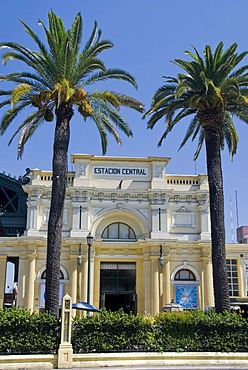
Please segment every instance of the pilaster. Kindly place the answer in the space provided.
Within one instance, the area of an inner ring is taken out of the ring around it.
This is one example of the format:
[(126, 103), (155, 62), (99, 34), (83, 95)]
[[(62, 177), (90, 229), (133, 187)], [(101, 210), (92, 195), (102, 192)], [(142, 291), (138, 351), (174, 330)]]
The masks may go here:
[(159, 264), (157, 256), (155, 258), (155, 256), (151, 258), (151, 283), (152, 288), (151, 295), (151, 308), (152, 306), (151, 314), (154, 316), (159, 313), (159, 279), (158, 264)]
[(35, 261), (37, 254), (36, 256), (36, 251), (35, 251), (31, 253), (27, 253), (28, 265), (28, 272), (26, 284), (26, 293), (27, 291), (26, 300), (26, 308), (32, 312), (33, 312), (34, 306), (34, 292), (35, 272)]
[(6, 274), (6, 270), (7, 256), (5, 255), (0, 255), (0, 268), (1, 274), (3, 278), (2, 280), (1, 278), (0, 291), (0, 308), (3, 308), (4, 302), (5, 286)]

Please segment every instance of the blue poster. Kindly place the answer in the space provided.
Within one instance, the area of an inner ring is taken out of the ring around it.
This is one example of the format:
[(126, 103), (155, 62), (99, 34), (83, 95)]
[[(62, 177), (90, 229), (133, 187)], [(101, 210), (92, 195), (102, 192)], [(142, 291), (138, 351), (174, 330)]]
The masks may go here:
[(183, 308), (190, 309), (195, 309), (198, 307), (197, 296), (197, 285), (195, 284), (180, 284), (175, 285), (175, 299), (176, 303), (181, 305)]

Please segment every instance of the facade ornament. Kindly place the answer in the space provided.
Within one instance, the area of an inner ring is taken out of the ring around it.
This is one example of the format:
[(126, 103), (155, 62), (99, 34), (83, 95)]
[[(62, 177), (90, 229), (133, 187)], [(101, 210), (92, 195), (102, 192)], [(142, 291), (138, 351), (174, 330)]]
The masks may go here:
[(26, 173), (22, 176), (19, 177), (19, 181), (21, 184), (22, 185), (26, 185), (31, 181), (29, 175), (31, 171), (30, 168), (26, 168)]
[(184, 206), (183, 206), (179, 209), (175, 211), (178, 213), (189, 213), (193, 211), (191, 211)]
[(78, 176), (85, 176), (86, 174), (86, 164), (82, 163), (80, 164), (78, 164)]
[(158, 178), (162, 178), (163, 168), (163, 166), (155, 166), (155, 177)]

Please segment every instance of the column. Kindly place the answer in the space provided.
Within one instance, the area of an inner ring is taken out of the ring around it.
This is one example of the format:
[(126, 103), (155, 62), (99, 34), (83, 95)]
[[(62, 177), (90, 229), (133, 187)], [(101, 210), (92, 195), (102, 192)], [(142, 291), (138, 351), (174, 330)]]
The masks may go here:
[(151, 206), (152, 216), (152, 233), (157, 232), (159, 231), (158, 216), (159, 211), (158, 210), (159, 207), (157, 206)]
[(76, 303), (77, 295), (77, 256), (73, 255), (71, 255), (70, 258), (70, 282), (71, 280), (70, 289), (71, 293), (70, 295), (72, 299), (72, 303)]
[(88, 223), (88, 210), (87, 206), (83, 206), (82, 209), (82, 228), (85, 232), (87, 229), (87, 232), (89, 228)]
[[(82, 294), (82, 289), (83, 289), (82, 285), (83, 281), (82, 282), (83, 276), (83, 265), (81, 262), (81, 265), (77, 265), (77, 295), (76, 302), (80, 302), (83, 301)], [(82, 310), (78, 310), (77, 309), (76, 314), (78, 317), (82, 317)]]
[(73, 203), (73, 207), (72, 224), (71, 237), (81, 237), (84, 231), (88, 230), (88, 209), (86, 205), (83, 206)]
[(32, 252), (34, 253), (27, 253), (28, 263), (28, 272), (26, 284), (26, 293), (27, 291), (26, 300), (26, 308), (32, 312), (33, 312), (34, 300), (34, 293), (35, 273), (35, 266), (36, 252)]
[(83, 261), (80, 266), (79, 264), (77, 267), (77, 296), (76, 301), (79, 302), (83, 300), (82, 296), (82, 292), (83, 286), (82, 288), (83, 280)]
[(240, 272), (239, 277), (240, 275), (240, 280), (239, 284), (240, 290), (240, 296), (242, 297), (246, 297), (246, 267), (245, 260), (243, 256), (243, 254), (241, 254), (240, 257), (240, 262), (239, 266)]
[(83, 256), (82, 265), (82, 301), (86, 302), (87, 300), (87, 269), (88, 265), (87, 260), (87, 256)]
[(150, 314), (151, 312), (151, 262), (148, 254), (146, 253), (144, 253), (144, 262), (143, 260), (144, 268), (144, 293), (143, 291), (144, 297), (144, 313), (146, 314)]
[(94, 282), (95, 284), (94, 275), (94, 269), (95, 251), (92, 250), (92, 246), (91, 248), (91, 252), (90, 261), (91, 266), (90, 271), (90, 302), (88, 303), (93, 304), (94, 296)]
[(33, 229), (37, 229), (37, 205), (32, 205), (31, 209), (30, 218), (30, 228)]
[(165, 208), (161, 208), (160, 212), (161, 222), (161, 230), (162, 232), (166, 232), (166, 233), (168, 232), (167, 227), (167, 209)]
[(99, 301), (100, 293), (100, 260), (96, 259), (98, 260), (95, 259), (94, 266), (94, 276), (93, 287), (94, 293), (92, 297), (93, 298), (92, 300), (94, 306), (99, 307), (100, 303)]
[(163, 266), (159, 266), (158, 272), (159, 284), (159, 312), (160, 312), (163, 306), (164, 296), (164, 277)]
[(203, 300), (204, 302), (204, 306), (214, 306), (214, 302), (213, 285), (212, 265), (211, 260), (208, 258), (203, 258), (205, 257), (202, 258), (203, 264), (203, 275), (204, 279), (202, 283), (204, 288), (203, 290), (204, 294)]
[(158, 263), (159, 263), (158, 260), (157, 255), (156, 257), (152, 257), (151, 266), (152, 266), (152, 270), (151, 274), (152, 282), (151, 301), (152, 308), (151, 313), (153, 316), (159, 313), (159, 282)]
[(27, 273), (28, 269), (28, 263), (26, 254), (22, 254), (24, 255), (20, 255), (19, 263), (18, 282), (18, 290), (17, 303), (17, 307), (26, 308), (25, 304), (26, 290)]
[(5, 255), (1, 255), (0, 258), (0, 268), (1, 274), (3, 278), (2, 280), (1, 278), (0, 293), (0, 308), (3, 308), (4, 301), (5, 285), (6, 267), (7, 260), (7, 256)]
[(209, 212), (208, 208), (205, 207), (207, 206), (200, 206), (198, 207), (199, 209), (200, 219), (201, 231), (200, 236), (201, 234), (201, 240), (209, 240), (211, 239), (210, 230), (210, 223)]
[(164, 293), (163, 302), (163, 306), (166, 304), (171, 302), (171, 278), (170, 263), (171, 265), (169, 258), (164, 257), (165, 261), (164, 268)]
[(72, 202), (73, 211), (72, 218), (72, 225), (71, 236), (74, 237), (80, 237), (82, 236), (83, 228), (83, 215), (82, 206), (77, 202)]

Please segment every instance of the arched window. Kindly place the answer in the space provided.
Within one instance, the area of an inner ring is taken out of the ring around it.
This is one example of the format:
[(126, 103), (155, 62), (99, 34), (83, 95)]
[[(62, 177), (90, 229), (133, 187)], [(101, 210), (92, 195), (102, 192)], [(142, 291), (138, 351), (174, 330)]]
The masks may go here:
[[(40, 289), (39, 308), (41, 313), (45, 306), (45, 295), (46, 275), (46, 269), (42, 270), (44, 271), (40, 271), (40, 273), (38, 279), (40, 285)], [(61, 307), (64, 294), (64, 286), (67, 281), (66, 280), (66, 272), (62, 266), (61, 267), (60, 272), (60, 276), (59, 295), (59, 303), (60, 307)]]
[[(44, 270), (41, 276), (41, 279), (46, 279), (46, 270)], [(62, 271), (60, 269), (60, 279), (64, 279), (64, 276)]]
[(136, 236), (134, 230), (128, 225), (124, 223), (120, 222), (116, 222), (109, 225), (105, 228), (102, 234), (102, 239), (122, 240), (136, 240)]
[(181, 281), (194, 281), (196, 280), (195, 276), (192, 271), (191, 271), (187, 269), (182, 269), (178, 271), (175, 276), (174, 280)]

